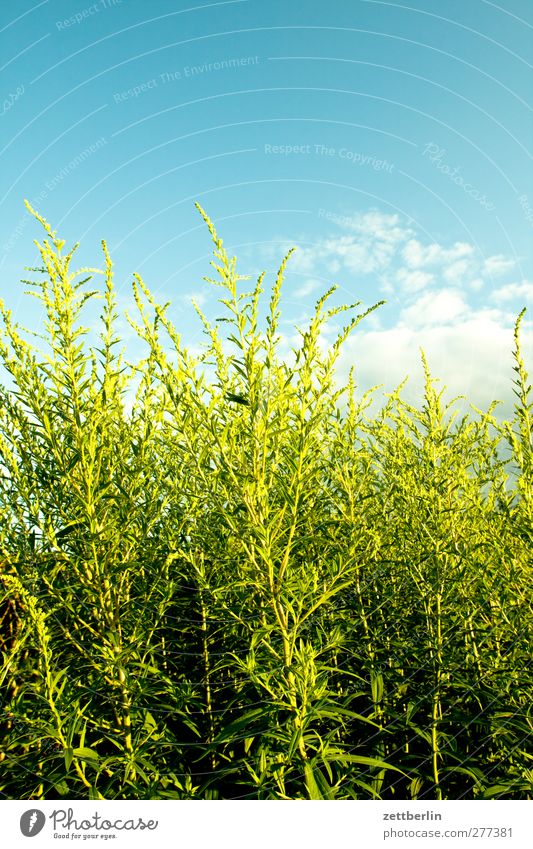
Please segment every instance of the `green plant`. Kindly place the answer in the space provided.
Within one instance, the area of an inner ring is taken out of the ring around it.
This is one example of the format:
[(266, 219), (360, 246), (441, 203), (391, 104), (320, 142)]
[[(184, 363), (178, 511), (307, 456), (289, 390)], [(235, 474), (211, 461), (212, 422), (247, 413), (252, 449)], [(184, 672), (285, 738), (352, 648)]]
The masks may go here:
[[(289, 252), (264, 304), (264, 274), (248, 292), (207, 215), (200, 209), (214, 242), (213, 279), (224, 315), (214, 324), (196, 307), (208, 341), (202, 354), (190, 354), (169, 316), (137, 274), (132, 285), (139, 316), (129, 321), (147, 350), (144, 360), (126, 363), (115, 328), (117, 316), (111, 259), (103, 242), (105, 269), (71, 270), (75, 247), (69, 254), (45, 220), (33, 213), (45, 229), (38, 280), (25, 281), (43, 305), (45, 320), (40, 349), (32, 344), (2, 304), (1, 356), (14, 388), (0, 390), (0, 514), (3, 723), (0, 790), (8, 798), (234, 798), (289, 799), (531, 797), (530, 755), (531, 533), (531, 402), (519, 338), (521, 312), (515, 331), (516, 403), (513, 421), (501, 423), (490, 410), (457, 420), (454, 403), (444, 404), (424, 355), (425, 399), (420, 411), (401, 400), (400, 387), (372, 417), (369, 412), (374, 390), (359, 399), (353, 371), (343, 387), (334, 371), (344, 342), (371, 310), (331, 306), (334, 288), (321, 297), (297, 348), (287, 357), (279, 332), (281, 293)], [(326, 351), (321, 343), (324, 323), (345, 313), (352, 316)], [(98, 298), (103, 301), (97, 344), (81, 321)], [(95, 273), (104, 276), (103, 292), (87, 288)]]

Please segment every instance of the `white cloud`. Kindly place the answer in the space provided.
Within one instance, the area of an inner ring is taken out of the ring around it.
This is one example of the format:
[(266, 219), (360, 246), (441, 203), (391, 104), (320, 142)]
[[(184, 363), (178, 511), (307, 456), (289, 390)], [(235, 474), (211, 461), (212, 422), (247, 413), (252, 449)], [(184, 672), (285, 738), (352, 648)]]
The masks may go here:
[[(372, 210), (352, 215), (332, 217), (330, 222), (342, 231), (336, 235), (331, 234), (312, 243), (303, 240), (288, 269), (307, 276), (343, 283), (342, 276), (347, 274), (352, 281), (354, 274), (364, 287), (371, 285), (387, 295), (401, 296), (403, 301), (418, 297), (419, 292), (453, 286), (465, 293), (478, 293), (497, 276), (506, 284), (505, 275), (515, 268), (516, 260), (503, 254), (494, 254), (485, 258), (473, 244), (459, 240), (449, 244), (423, 240), (415, 231), (412, 223), (398, 215)], [(496, 301), (511, 300), (511, 290), (519, 297), (529, 299), (529, 289), (505, 290), (508, 294), (496, 296)], [(295, 297), (303, 299), (315, 291), (305, 284), (295, 287)], [(279, 238), (276, 242), (276, 250), (281, 251), (290, 244)]]
[(299, 271), (311, 271), (321, 263), (327, 263), (329, 273), (337, 273), (342, 267), (361, 274), (379, 273), (389, 268), (400, 248), (412, 235), (412, 230), (406, 226), (401, 226), (399, 215), (390, 215), (375, 211), (371, 211), (338, 220), (343, 229), (351, 231), (345, 235), (323, 238), (311, 246), (304, 246), (297, 251), (294, 258), (294, 268)]
[(502, 274), (514, 268), (516, 264), (515, 259), (499, 254), (487, 258), (484, 263), (483, 268), (484, 272), (489, 275), (494, 276)]
[(528, 303), (533, 302), (533, 282), (525, 280), (521, 282), (517, 282), (505, 285), (491, 293), (491, 298), (498, 302), (502, 302), (509, 301), (514, 299)]
[(413, 232), (411, 228), (400, 223), (400, 216), (396, 214), (390, 215), (373, 210), (369, 212), (353, 216), (349, 221), (347, 225), (349, 229), (361, 235), (390, 244), (398, 245), (405, 241)]
[(448, 266), (443, 268), (443, 277), (448, 282), (455, 285), (460, 285), (465, 283), (466, 279), (470, 277), (473, 270), (471, 260), (463, 259), (458, 261), (453, 262)]
[[(404, 392), (406, 399), (418, 404), (423, 386), (423, 372), (420, 360), (420, 346), (425, 350), (432, 373), (448, 386), (447, 399), (465, 393), (468, 401), (484, 409), (495, 399), (503, 399), (502, 414), (511, 415), (513, 406), (512, 379), (513, 326), (520, 305), (533, 302), (533, 281), (508, 279), (510, 274), (516, 274), (514, 258), (496, 253), (485, 257), (473, 244), (458, 240), (451, 242), (426, 240), (413, 230), (414, 225), (398, 216), (372, 211), (338, 219), (336, 236), (329, 227), (327, 236), (300, 248), (298, 271), (304, 271), (307, 279), (294, 293), (306, 305), (305, 298), (315, 292), (310, 281), (332, 280), (332, 273), (340, 272), (364, 287), (367, 297), (370, 287), (375, 295), (377, 288), (393, 296), (387, 307), (372, 314), (349, 339), (340, 360), (341, 380), (346, 377), (349, 366), (354, 362), (363, 389), (382, 382), (389, 392), (410, 374), (410, 380)], [(522, 335), (527, 370), (533, 372), (532, 327), (531, 322), (524, 321)], [(322, 341), (326, 348), (331, 335), (325, 333)], [(491, 279), (497, 278), (499, 285), (496, 289)]]
[(335, 257), (342, 262), (350, 270), (364, 274), (368, 274), (381, 271), (390, 266), (395, 251), (394, 244), (378, 239), (359, 240), (351, 236), (344, 236), (339, 238), (327, 240), (322, 244), (322, 250), (326, 256)]
[(209, 300), (206, 293), (201, 291), (195, 291), (193, 292), (185, 293), (179, 296), (178, 296), (177, 300), (185, 305), (192, 305), (193, 301), (201, 308)]
[(306, 245), (297, 252), (293, 268), (300, 273), (320, 272), (322, 277), (327, 277), (342, 270), (365, 277), (373, 277), (383, 291), (389, 293), (400, 292), (406, 295), (414, 295), (431, 287), (446, 284), (456, 286), (464, 290), (479, 291), (484, 287), (485, 279), (496, 273), (501, 275), (514, 266), (514, 260), (497, 254), (485, 260), (473, 245), (459, 240), (449, 246), (434, 242), (426, 244), (414, 237), (410, 227), (401, 225), (399, 217), (372, 212), (364, 215), (354, 216), (343, 228), (345, 232), (337, 236), (328, 236), (310, 246)]
[(408, 293), (415, 293), (425, 288), (432, 283), (434, 279), (434, 275), (420, 270), (413, 270), (402, 268), (396, 274), (396, 281), (399, 283), (402, 290)]
[(410, 327), (434, 326), (441, 324), (448, 324), (454, 321), (467, 312), (468, 307), (463, 297), (455, 290), (442, 290), (435, 292), (429, 292), (419, 297), (415, 303), (400, 312), (400, 323)]
[[(357, 378), (361, 391), (377, 384), (384, 384), (383, 391), (393, 391), (408, 374), (410, 378), (401, 396), (412, 403), (419, 403), (423, 389), (423, 373), (420, 357), (420, 347), (425, 351), (432, 375), (439, 379), (438, 387), (447, 387), (444, 398), (449, 400), (460, 394), (466, 395), (466, 406), (471, 403), (485, 410), (495, 398), (504, 400), (500, 414), (511, 415), (514, 399), (511, 390), (514, 374), (512, 370), (513, 328), (504, 324), (494, 312), (481, 310), (446, 326), (429, 325), (413, 327), (402, 324), (383, 330), (364, 330), (362, 325), (347, 342), (340, 361), (339, 378), (344, 381), (350, 367), (355, 364)], [(524, 325), (522, 334), (524, 359), (530, 372), (533, 368), (533, 345), (525, 342), (531, 335), (531, 326)]]
[(437, 243), (433, 243), (425, 246), (420, 243), (417, 239), (411, 239), (405, 247), (402, 253), (403, 258), (409, 267), (414, 268), (425, 268), (429, 266), (435, 266), (447, 264), (467, 257), (471, 257), (474, 253), (474, 247), (468, 243), (456, 242), (452, 247), (447, 249)]
[(296, 298), (302, 298), (314, 293), (317, 289), (323, 285), (321, 282), (313, 279), (309, 279), (296, 289), (292, 292), (292, 296)]

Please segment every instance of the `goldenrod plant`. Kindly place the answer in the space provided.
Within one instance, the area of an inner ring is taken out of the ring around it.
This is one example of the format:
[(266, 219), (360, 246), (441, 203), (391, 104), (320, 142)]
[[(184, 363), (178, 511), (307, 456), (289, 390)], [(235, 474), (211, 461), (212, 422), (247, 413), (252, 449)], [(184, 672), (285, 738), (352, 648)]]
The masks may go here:
[[(103, 242), (103, 269), (72, 270), (74, 255), (31, 207), (45, 234), (28, 292), (43, 305), (42, 331), (31, 340), (2, 303), (0, 354), (10, 386), (0, 387), (1, 720), (0, 791), (6, 799), (394, 799), (531, 798), (533, 792), (531, 690), (532, 402), (520, 344), (521, 312), (515, 328), (515, 407), (512, 419), (503, 423), (491, 408), (458, 417), (456, 401), (445, 403), (422, 353), (426, 389), (421, 410), (404, 402), (400, 387), (372, 414), (374, 391), (358, 394), (354, 369), (343, 386), (335, 369), (345, 341), (374, 308), (331, 307), (333, 288), (321, 298), (290, 357), (283, 347), (279, 329), (283, 280), (290, 254), (285, 257), (269, 294), (262, 274), (249, 291), (206, 213), (199, 207), (215, 245), (211, 283), (219, 295), (221, 316), (213, 323), (196, 307), (207, 342), (201, 354), (190, 353), (170, 317), (170, 304), (159, 304), (138, 274), (132, 284), (138, 316), (129, 319), (147, 356), (128, 363), (116, 329), (118, 316), (111, 258)], [(82, 321), (98, 298), (102, 303), (97, 344)], [(348, 316), (333, 345), (321, 344), (326, 322)]]

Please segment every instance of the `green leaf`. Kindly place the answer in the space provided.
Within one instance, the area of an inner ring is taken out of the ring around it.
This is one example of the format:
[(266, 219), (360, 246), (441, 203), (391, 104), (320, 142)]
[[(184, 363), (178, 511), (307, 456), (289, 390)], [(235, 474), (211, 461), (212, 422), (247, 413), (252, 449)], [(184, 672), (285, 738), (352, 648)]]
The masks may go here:
[(99, 757), (98, 753), (94, 750), (86, 747), (80, 747), (72, 750), (73, 756), (85, 760), (94, 761), (98, 761)]
[(72, 747), (65, 747), (64, 750), (64, 754), (65, 768), (67, 772), (70, 768), (74, 755), (74, 751)]
[(331, 762), (348, 763), (354, 763), (380, 769), (391, 770), (399, 773), (407, 777), (405, 772), (391, 764), (382, 760), (366, 756), (362, 756), (339, 752), (327, 752), (322, 756), (323, 759)]
[(266, 719), (267, 715), (267, 711), (262, 707), (248, 712), (236, 720), (231, 723), (216, 736), (215, 742), (223, 742), (240, 736), (243, 730), (260, 718)]
[(312, 800), (323, 800), (323, 797), (316, 782), (312, 767), (309, 762), (305, 762), (304, 771), (305, 781), (309, 797)]

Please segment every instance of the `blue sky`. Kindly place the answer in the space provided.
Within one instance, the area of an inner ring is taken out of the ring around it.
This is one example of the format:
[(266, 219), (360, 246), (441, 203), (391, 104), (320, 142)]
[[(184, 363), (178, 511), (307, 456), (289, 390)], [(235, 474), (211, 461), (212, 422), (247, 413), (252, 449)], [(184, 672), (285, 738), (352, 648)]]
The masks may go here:
[[(493, 397), (510, 399), (512, 328), (518, 310), (532, 304), (533, 160), (533, 7), (528, 0), (487, 1), (377, 0), (184, 2), (169, 0), (50, 0), (42, 2), (19, 1), (0, 6), (1, 103), (0, 108), (0, 294), (20, 322), (38, 326), (38, 305), (21, 298), (19, 280), (36, 256), (31, 240), (41, 234), (22, 206), (26, 196), (69, 243), (81, 240), (80, 263), (98, 264), (100, 239), (106, 238), (114, 260), (121, 307), (131, 307), (131, 272), (138, 271), (161, 300), (173, 300), (175, 322), (192, 346), (202, 339), (190, 298), (195, 296), (210, 317), (220, 314), (214, 294), (201, 278), (209, 272), (210, 239), (193, 205), (197, 199), (215, 222), (229, 250), (237, 252), (243, 273), (273, 272), (287, 247), (299, 247), (286, 278), (284, 305), (284, 345), (292, 345), (295, 323), (303, 325), (317, 297), (333, 282), (340, 284), (337, 301), (388, 302), (361, 327), (346, 348), (340, 371), (355, 362), (362, 387), (382, 382), (389, 391), (409, 372), (414, 393), (420, 379), (419, 346), (425, 348), (433, 372), (455, 393), (466, 392), (473, 402), (486, 406)], [(527, 363), (533, 371), (530, 319), (524, 325)]]

